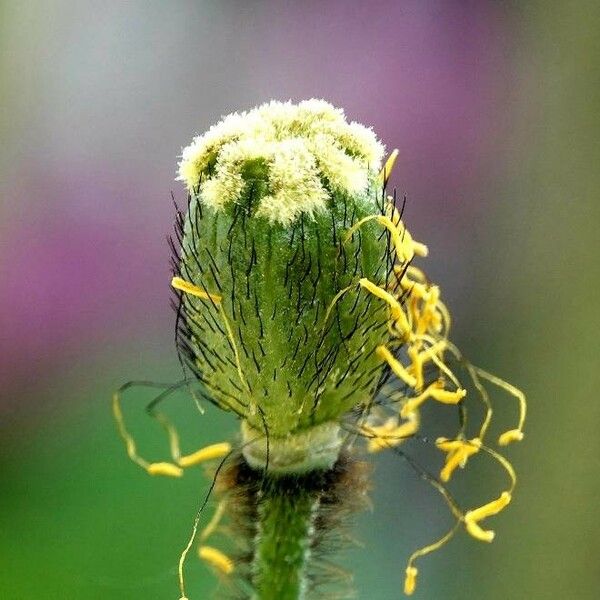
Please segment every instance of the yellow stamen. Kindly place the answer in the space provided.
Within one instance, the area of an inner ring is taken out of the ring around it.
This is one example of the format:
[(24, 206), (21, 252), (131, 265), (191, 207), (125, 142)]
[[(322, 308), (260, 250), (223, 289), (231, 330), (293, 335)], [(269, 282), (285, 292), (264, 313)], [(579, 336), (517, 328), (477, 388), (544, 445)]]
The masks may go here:
[(516, 486), (517, 480), (516, 474), (514, 469), (511, 463), (503, 456), (494, 450), (482, 444), (481, 447), (482, 451), (491, 456), (502, 466), (510, 478), (511, 484), (509, 491), (512, 494)]
[(416, 586), (416, 578), (418, 574), (418, 570), (416, 567), (408, 566), (405, 571), (406, 575), (404, 585), (404, 593), (407, 595), (411, 595), (414, 593)]
[(400, 445), (408, 438), (414, 435), (419, 430), (419, 415), (417, 411), (413, 411), (408, 417), (406, 421), (398, 425), (396, 419), (392, 417), (387, 420), (383, 425), (364, 427), (363, 430), (370, 438), (367, 447), (368, 452), (373, 453)]
[(218, 549), (208, 546), (200, 546), (198, 551), (199, 557), (224, 574), (228, 575), (232, 573), (234, 569), (234, 565), (233, 561)]
[(231, 450), (231, 443), (223, 442), (207, 446), (191, 454), (181, 457), (178, 462), (180, 466), (185, 468), (194, 466), (200, 463), (218, 458), (221, 458), (228, 454)]
[(424, 350), (420, 354), (420, 360), (423, 362), (430, 360), (435, 356), (441, 356), (447, 345), (447, 341), (444, 339), (438, 341)]
[[(410, 290), (410, 298), (413, 300), (425, 300), (428, 296), (428, 289), (426, 285), (409, 279), (405, 274), (399, 282), (400, 287), (405, 291)], [(405, 268), (397, 264), (394, 268), (397, 275), (400, 275)]]
[(480, 507), (466, 513), (465, 519), (470, 519), (478, 522), (490, 516), (494, 516), (500, 512), (510, 503), (512, 498), (510, 493), (507, 490), (501, 493), (500, 497)]
[(427, 245), (423, 244), (423, 243), (412, 240), (412, 242), (414, 254), (420, 257), (427, 257), (428, 255), (428, 249)]
[(417, 267), (413, 265), (409, 265), (406, 270), (407, 276), (420, 282), (425, 284), (428, 280), (422, 270)]
[(412, 565), (416, 559), (438, 550), (440, 548), (450, 541), (458, 529), (461, 523), (462, 515), (457, 515), (457, 522), (444, 536), (435, 542), (417, 550), (410, 556), (405, 573), (406, 573), (404, 588), (404, 593), (407, 595), (411, 595), (414, 591), (416, 587), (416, 578), (418, 574), (418, 569)]
[(179, 436), (175, 427), (163, 413), (157, 412), (151, 412), (152, 416), (159, 422), (168, 434), (171, 456), (175, 464), (179, 463), (180, 453), (180, 449)]
[(333, 298), (326, 310), (323, 321), (323, 327), (327, 322), (329, 317), (334, 307), (343, 295), (356, 286), (354, 285), (350, 285), (340, 290)]
[(392, 223), (396, 228), (398, 232), (402, 234), (402, 244), (409, 250), (409, 254), (399, 253), (398, 258), (399, 262), (404, 263), (410, 261), (415, 254), (422, 257), (427, 256), (428, 252), (427, 246), (421, 243), (414, 241), (410, 233), (405, 227), (402, 221), (400, 212), (396, 208), (393, 202), (393, 198), (389, 197), (389, 201), (387, 205), (389, 210), (390, 219)]
[(449, 440), (445, 438), (438, 438), (435, 445), (441, 450), (447, 453), (445, 464), (440, 474), (440, 479), (445, 482), (449, 481), (453, 473), (459, 466), (463, 469), (469, 457), (477, 453), (481, 447), (481, 441), (478, 437), (468, 441), (458, 440)]
[(441, 300), (437, 306), (438, 310), (439, 310), (443, 320), (444, 324), (444, 336), (447, 340), (450, 330), (452, 321), (451, 320), (451, 316), (449, 311), (445, 304)]
[(520, 441), (523, 439), (524, 435), (522, 431), (518, 429), (514, 429), (507, 431), (500, 435), (498, 442), (500, 446), (505, 446), (515, 441)]
[(526, 398), (522, 391), (505, 381), (479, 368), (474, 367), (479, 376), (489, 381), (493, 384), (503, 389), (518, 400), (519, 406), (519, 419), (517, 428), (507, 431), (500, 436), (498, 443), (503, 446), (515, 441), (521, 441), (524, 436), (522, 431), (525, 423), (527, 407)]
[(408, 373), (406, 369), (392, 354), (387, 347), (381, 345), (376, 348), (376, 355), (386, 361), (394, 373), (394, 374), (411, 387), (415, 387), (417, 383), (417, 379)]
[(469, 450), (463, 450), (448, 454), (446, 458), (446, 462), (440, 473), (440, 477), (442, 481), (447, 482), (449, 481), (453, 473), (457, 467), (464, 467), (469, 456), (477, 453), (478, 449), (476, 448), (472, 448)]
[(379, 174), (379, 182), (385, 185), (389, 179), (399, 152), (399, 149), (394, 149), (387, 159), (385, 164)]
[(458, 389), (462, 389), (458, 379), (454, 374), (447, 366), (443, 360), (443, 352), (447, 346), (448, 342), (445, 338), (440, 340), (432, 336), (424, 335), (414, 336), (413, 341), (424, 341), (432, 345), (417, 355), (416, 351), (419, 346), (414, 344), (408, 349), (409, 357), (414, 357), (414, 364), (407, 369), (418, 377), (418, 373), (417, 369), (422, 368), (422, 364), (430, 360), (441, 370), (456, 387)]
[(400, 413), (403, 418), (407, 418), (410, 413), (417, 408), (428, 399), (431, 398), (447, 404), (455, 404), (459, 402), (466, 393), (466, 391), (460, 389), (454, 392), (443, 390), (444, 382), (440, 380), (438, 380), (427, 387), (422, 393), (415, 397), (408, 399), (402, 408)]
[(182, 599), (186, 597), (184, 575), (184, 565), (188, 554), (192, 546), (196, 536), (199, 524), (201, 513), (201, 509), (196, 513), (190, 537), (180, 556), (178, 564), (178, 578), (180, 591)]
[(420, 354), (418, 347), (411, 345), (408, 349), (407, 353), (411, 363), (410, 369), (415, 376), (415, 382), (414, 386), (417, 390), (421, 390), (424, 384), (423, 365), (423, 357), (421, 352)]
[(176, 465), (171, 463), (165, 462), (150, 463), (146, 469), (149, 474), (154, 476), (158, 475), (174, 477), (181, 477), (183, 474), (183, 469)]
[(443, 437), (439, 437), (435, 443), (437, 448), (445, 452), (455, 452), (461, 448), (465, 444), (464, 440), (451, 440)]
[[(410, 595), (414, 590), (416, 586), (416, 578), (418, 571), (413, 564), (416, 559), (437, 550), (449, 542), (458, 530), (464, 520), (464, 516), (461, 510), (456, 504), (443, 484), (431, 477), (425, 478), (442, 496), (456, 519), (455, 525), (443, 536), (435, 542), (415, 551), (409, 558), (406, 571), (405, 588), (405, 593)], [(445, 440), (449, 443), (453, 443), (453, 441)]]
[(120, 402), (120, 392), (115, 392), (112, 399), (112, 407), (114, 416), (120, 436), (125, 444), (127, 453), (130, 459), (135, 463), (147, 470), (149, 466), (148, 462), (137, 454), (137, 450), (135, 442), (133, 438), (126, 428)]
[(510, 503), (512, 495), (508, 492), (503, 492), (499, 498), (487, 504), (472, 511), (468, 511), (465, 515), (465, 525), (468, 533), (478, 540), (488, 542), (492, 542), (495, 536), (494, 530), (484, 530), (479, 526), (479, 522), (485, 518), (496, 515)]
[(455, 391), (450, 391), (442, 389), (437, 388), (436, 390), (435, 388), (431, 390), (430, 395), (433, 399), (441, 403), (454, 405), (461, 401), (466, 395), (466, 390), (461, 388)]
[(480, 541), (491, 543), (495, 536), (495, 532), (492, 530), (485, 530), (480, 527), (476, 522), (471, 519), (465, 519), (465, 526), (468, 533), (474, 538)]
[(403, 236), (402, 244), (408, 251), (403, 258), (401, 254), (397, 255), (400, 262), (406, 262), (412, 259), (414, 255), (421, 257), (426, 257), (428, 254), (428, 248), (425, 244), (415, 241), (408, 230), (400, 221), (398, 225), (398, 231), (402, 226), (402, 238)]
[(220, 303), (222, 299), (222, 296), (218, 294), (209, 293), (195, 285), (186, 281), (179, 277), (173, 277), (171, 283), (172, 287), (194, 296), (204, 299), (210, 299), (216, 303)]
[(369, 438), (367, 445), (367, 451), (370, 453), (375, 453), (388, 448), (392, 446), (394, 440), (390, 439), (388, 441), (388, 435), (391, 439), (392, 434), (397, 426), (396, 420), (394, 417), (390, 417), (386, 422), (381, 425), (375, 426), (366, 426), (362, 428), (364, 432)]
[(517, 480), (515, 471), (509, 461), (497, 452), (481, 444), (481, 450), (490, 455), (503, 467), (509, 476), (511, 481), (510, 490), (502, 492), (499, 498), (466, 513), (464, 519), (465, 525), (468, 533), (480, 541), (491, 542), (494, 538), (495, 533), (491, 530), (484, 530), (479, 526), (479, 522), (487, 517), (496, 515), (508, 505), (512, 498), (512, 493), (516, 485)]
[[(149, 475), (156, 476), (181, 477), (184, 471), (176, 464), (168, 462), (158, 462), (150, 463), (138, 455), (136, 445), (133, 438), (126, 428), (120, 402), (120, 393), (116, 392), (113, 396), (112, 403), (113, 412), (119, 433), (125, 444), (127, 453), (131, 460), (143, 468)], [(177, 463), (179, 459), (179, 438), (176, 429), (162, 413), (153, 413), (153, 415), (165, 429), (168, 433), (172, 458)]]
[(442, 384), (440, 382), (436, 382), (431, 384), (427, 389), (417, 396), (414, 397), (407, 400), (400, 410), (400, 414), (403, 418), (407, 418), (414, 411), (420, 407), (420, 405), (428, 399), (430, 395), (430, 388), (433, 386), (437, 386)]
[(348, 230), (344, 238), (343, 242), (346, 243), (350, 240), (353, 235), (362, 225), (366, 223), (374, 220), (378, 220), (381, 215), (376, 214), (372, 214), (365, 217), (354, 223)]
[(463, 363), (469, 374), (483, 404), (485, 409), (485, 416), (481, 425), (479, 435), (478, 437), (483, 440), (489, 427), (493, 415), (493, 411), (487, 391), (482, 384), (479, 378), (477, 370), (471, 363), (464, 358), (458, 348), (453, 344), (446, 340), (446, 347), (454, 356), (459, 361)]
[(355, 231), (365, 223), (374, 220), (385, 227), (389, 231), (392, 243), (395, 249), (398, 262), (403, 263), (409, 262), (416, 253), (419, 256), (426, 256), (428, 251), (427, 247), (423, 244), (414, 241), (408, 231), (400, 220), (396, 223), (386, 215), (369, 215), (354, 223), (347, 233), (344, 242), (346, 242), (351, 238)]
[(361, 278), (359, 281), (359, 285), (377, 297), (383, 300), (389, 305), (391, 317), (399, 331), (401, 335), (407, 335), (410, 331), (410, 326), (401, 305), (394, 296), (382, 288), (376, 285), (366, 278)]
[(378, 222), (388, 229), (396, 252), (396, 258), (401, 263), (409, 262), (414, 257), (414, 251), (413, 242), (409, 232), (403, 225), (401, 220), (397, 226), (389, 217), (383, 216), (379, 216), (377, 219)]
[(235, 358), (238, 375), (242, 383), (251, 396), (250, 388), (244, 376), (242, 367), (241, 365), (240, 356), (230, 323), (224, 310), (222, 305), (219, 304), (220, 313), (225, 325), (228, 337), (233, 349)]
[[(456, 387), (458, 390), (462, 389), (461, 385), (458, 379), (454, 374), (447, 366), (443, 360), (443, 355), (440, 351), (440, 357), (436, 353), (432, 353), (429, 358), (448, 378)], [(443, 340), (444, 343), (447, 340)]]
[(207, 539), (215, 531), (219, 524), (224, 514), (226, 506), (226, 502), (223, 500), (218, 504), (217, 508), (210, 521), (200, 534), (200, 540), (203, 541)]
[(442, 321), (442, 315), (438, 310), (439, 298), (440, 294), (438, 286), (429, 286), (422, 308), (420, 312), (416, 306), (413, 309), (417, 316), (417, 324), (416, 333), (419, 335), (429, 331), (433, 331), (437, 332), (441, 329)]

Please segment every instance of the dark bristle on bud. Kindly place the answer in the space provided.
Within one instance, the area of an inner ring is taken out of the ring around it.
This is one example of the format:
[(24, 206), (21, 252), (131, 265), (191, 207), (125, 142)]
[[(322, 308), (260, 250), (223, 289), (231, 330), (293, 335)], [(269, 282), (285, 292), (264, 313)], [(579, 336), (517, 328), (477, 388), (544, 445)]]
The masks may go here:
[[(371, 465), (356, 459), (347, 453), (342, 454), (332, 469), (297, 475), (273, 476), (249, 467), (241, 454), (231, 459), (230, 463), (218, 476), (215, 487), (216, 497), (226, 503), (225, 515), (227, 522), (225, 529), (232, 534), (228, 537), (234, 544), (230, 555), (236, 565), (234, 574), (226, 579), (215, 597), (243, 600), (254, 597), (256, 586), (255, 580), (257, 539), (260, 535), (261, 513), (272, 508), (268, 503), (274, 498), (288, 498), (293, 508), (296, 498), (300, 502), (308, 498), (313, 507), (306, 543), (307, 547), (304, 575), (307, 587), (303, 596), (307, 600), (354, 597), (351, 573), (332, 562), (336, 554), (356, 543), (350, 531), (354, 516), (369, 506), (370, 475)], [(286, 537), (285, 522), (281, 522), (281, 538)]]

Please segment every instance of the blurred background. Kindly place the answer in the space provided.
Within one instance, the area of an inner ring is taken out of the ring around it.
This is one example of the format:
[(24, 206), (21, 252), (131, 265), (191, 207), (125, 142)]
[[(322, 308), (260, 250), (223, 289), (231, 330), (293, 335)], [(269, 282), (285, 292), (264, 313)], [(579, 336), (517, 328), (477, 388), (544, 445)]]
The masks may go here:
[[(181, 148), (226, 113), (268, 100), (322, 97), (345, 108), (349, 117), (373, 126), (388, 147), (401, 149), (392, 183), (409, 196), (406, 220), (416, 238), (428, 242), (430, 255), (423, 267), (440, 285), (454, 316), (454, 339), (469, 358), (526, 390), (531, 407), (525, 442), (508, 450), (521, 478), (512, 507), (494, 520), (497, 541), (485, 547), (461, 534), (447, 549), (421, 561), (417, 599), (587, 599), (598, 598), (600, 422), (598, 342), (599, 241), (600, 7), (597, 2), (342, 1), (323, 2), (256, 1), (252, 2), (2, 2), (0, 13), (0, 597), (10, 599), (176, 599), (175, 567), (197, 506), (209, 483), (200, 470), (178, 480), (151, 479), (127, 460), (110, 415), (110, 393), (127, 379), (179, 380), (173, 340), (174, 316), (169, 308), (169, 253), (165, 240), (174, 217), (169, 193), (185, 199), (174, 173)], [(366, 547), (350, 553), (360, 599), (400, 599), (405, 562), (411, 550), (441, 534), (450, 521), (441, 499), (395, 457), (375, 459), (374, 511), (361, 516), (355, 533)], [(170, 412), (183, 427), (187, 450), (234, 434), (237, 423), (213, 411), (200, 418), (184, 393), (171, 401)], [(152, 392), (137, 391), (130, 394), (126, 412), (147, 456), (165, 455), (164, 438), (142, 411)], [(190, 598), (204, 599), (217, 584), (209, 569), (192, 558), (188, 566)], [(516, 416), (514, 401), (497, 394), (501, 424)], [(479, 483), (493, 495), (503, 482), (487, 470)]]

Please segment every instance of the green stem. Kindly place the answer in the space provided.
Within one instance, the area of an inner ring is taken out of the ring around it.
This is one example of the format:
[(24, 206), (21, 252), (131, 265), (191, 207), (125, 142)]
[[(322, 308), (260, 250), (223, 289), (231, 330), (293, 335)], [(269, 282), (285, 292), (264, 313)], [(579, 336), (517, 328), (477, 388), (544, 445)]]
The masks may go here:
[(301, 482), (311, 475), (305, 475), (301, 478), (289, 477), (266, 477), (263, 488), (259, 493), (261, 497), (258, 505), (257, 524), (252, 571), (252, 581), (255, 591), (254, 600), (300, 600), (306, 596), (308, 581), (307, 572), (311, 549), (311, 543), (314, 532), (314, 522), (320, 500), (319, 495)]
[[(298, 474), (278, 473), (252, 468), (241, 454), (218, 477), (216, 491), (225, 502), (230, 531), (234, 534), (238, 554), (231, 554), (236, 566), (234, 573), (237, 597), (249, 600), (306, 600), (317, 597), (346, 597), (351, 591), (351, 584), (346, 573), (331, 561), (350, 539), (347, 526), (353, 513), (366, 507), (369, 483), (368, 470), (363, 462), (354, 460), (344, 452), (331, 468), (312, 469)], [(261, 455), (252, 455), (253, 460), (258, 461)]]

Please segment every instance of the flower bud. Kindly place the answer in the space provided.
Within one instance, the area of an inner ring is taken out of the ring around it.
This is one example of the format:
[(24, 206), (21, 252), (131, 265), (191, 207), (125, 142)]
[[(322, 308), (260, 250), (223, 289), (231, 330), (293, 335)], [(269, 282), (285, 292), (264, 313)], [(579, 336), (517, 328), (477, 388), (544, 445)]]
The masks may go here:
[[(383, 147), (369, 128), (347, 121), (343, 112), (318, 99), (297, 104), (272, 102), (245, 113), (229, 115), (184, 150), (178, 173), (190, 192), (189, 210), (182, 226), (182, 250), (174, 285), (182, 291), (179, 348), (212, 402), (241, 416), (250, 430), (280, 438), (338, 419), (351, 409), (369, 402), (376, 390), (384, 364), (376, 350), (391, 337), (387, 326), (389, 306), (358, 283), (367, 280), (383, 287), (392, 270), (394, 248), (384, 227), (367, 217), (384, 215), (384, 191), (380, 174)], [(351, 227), (366, 218), (357, 229)]]

